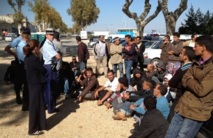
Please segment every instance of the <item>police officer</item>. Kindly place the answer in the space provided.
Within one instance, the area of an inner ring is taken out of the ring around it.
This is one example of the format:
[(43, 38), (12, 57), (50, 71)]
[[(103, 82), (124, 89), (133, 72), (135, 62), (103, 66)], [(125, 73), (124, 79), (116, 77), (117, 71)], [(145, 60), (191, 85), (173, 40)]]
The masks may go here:
[[(30, 39), (30, 34), (31, 32), (29, 28), (25, 28), (22, 30), (21, 41), (20, 40), (19, 44), (17, 39), (16, 42), (14, 42), (6, 47), (5, 50), (7, 52), (12, 55), (16, 58), (16, 65), (15, 76), (14, 89), (16, 93), (16, 101), (19, 105), (20, 104), (23, 102), (22, 109), (22, 111), (27, 111), (29, 108), (29, 93), (26, 78), (26, 73), (24, 67), (24, 60), (25, 56), (23, 52), (23, 47), (27, 45), (27, 43)], [(21, 100), (20, 93), (21, 88), (22, 90), (22, 85), (24, 85), (23, 92), (23, 100)], [(11, 48), (16, 48), (16, 53), (11, 50)], [(18, 43), (17, 46), (16, 43)]]
[(54, 35), (54, 31), (52, 28), (48, 28), (46, 31), (46, 41), (44, 42), (43, 49), (43, 54), (44, 66), (46, 70), (46, 80), (47, 82), (45, 88), (45, 102), (47, 106), (48, 110), (48, 113), (52, 113), (60, 111), (56, 108), (57, 84), (57, 72), (56, 67), (57, 59), (58, 61), (61, 57), (59, 53), (57, 53), (57, 51), (53, 43)]

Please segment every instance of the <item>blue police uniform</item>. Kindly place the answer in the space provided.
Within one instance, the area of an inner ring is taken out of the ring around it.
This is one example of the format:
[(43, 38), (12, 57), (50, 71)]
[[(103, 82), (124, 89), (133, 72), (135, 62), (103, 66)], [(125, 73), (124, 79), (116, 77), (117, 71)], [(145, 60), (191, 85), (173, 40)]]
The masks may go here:
[(26, 74), (24, 66), (24, 60), (25, 56), (23, 52), (23, 47), (27, 45), (26, 41), (24, 41), (23, 42), (22, 37), (18, 37), (17, 39), (13, 39), (16, 41), (9, 44), (11, 45), (8, 45), (12, 48), (16, 48), (16, 52), (17, 58), (16, 65), (15, 78), (14, 87), (16, 94), (17, 101), (20, 100), (21, 100), (20, 95), (20, 90), (22, 89), (22, 85), (24, 85), (23, 94), (23, 98), (22, 103), (23, 101), (22, 110), (23, 111), (24, 111), (28, 110), (29, 102), (29, 94), (28, 87), (26, 79)]
[(22, 37), (20, 36), (16, 38), (8, 45), (12, 48), (15, 48), (19, 43), (22, 39)]
[(57, 52), (53, 44), (50, 40), (46, 39), (46, 40), (43, 46), (43, 54), (44, 66), (46, 70), (46, 80), (47, 82), (45, 88), (45, 102), (47, 106), (48, 110), (48, 114), (49, 113), (55, 112), (56, 108), (56, 101), (57, 83), (57, 74), (56, 70), (52, 68), (56, 60), (54, 59), (57, 54)]

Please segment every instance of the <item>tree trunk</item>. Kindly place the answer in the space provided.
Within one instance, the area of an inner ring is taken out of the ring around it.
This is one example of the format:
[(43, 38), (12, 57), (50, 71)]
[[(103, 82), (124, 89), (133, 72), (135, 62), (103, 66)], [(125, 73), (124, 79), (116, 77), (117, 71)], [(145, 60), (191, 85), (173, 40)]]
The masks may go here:
[(144, 25), (139, 22), (140, 23), (135, 23), (137, 24), (137, 28), (138, 34), (139, 36), (143, 37), (143, 36), (145, 25)]
[(171, 35), (169, 36), (173, 35), (173, 34), (175, 31), (176, 21), (172, 23), (168, 23), (167, 21), (166, 26), (166, 34)]

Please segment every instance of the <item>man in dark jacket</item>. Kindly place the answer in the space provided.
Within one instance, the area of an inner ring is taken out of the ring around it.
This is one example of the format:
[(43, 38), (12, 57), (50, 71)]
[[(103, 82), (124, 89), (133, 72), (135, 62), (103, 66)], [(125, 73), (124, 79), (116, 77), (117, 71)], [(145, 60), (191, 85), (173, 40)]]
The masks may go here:
[(138, 36), (136, 38), (136, 42), (138, 49), (138, 60), (139, 66), (142, 71), (144, 70), (143, 67), (144, 58), (143, 54), (145, 50), (145, 45), (142, 43), (141, 38), (142, 37)]
[(80, 64), (80, 71), (82, 71), (86, 68), (87, 64), (87, 60), (89, 59), (89, 52), (87, 48), (87, 45), (85, 43), (81, 42), (81, 37), (80, 36), (76, 36), (76, 40), (78, 44), (77, 54), (78, 56), (78, 60)]
[(182, 82), (181, 81), (184, 75), (191, 66), (193, 58), (194, 60), (195, 58), (195, 56), (193, 48), (188, 46), (185, 46), (181, 51), (180, 56), (180, 60), (183, 64), (182, 65), (176, 72), (174, 76), (170, 79), (169, 83), (169, 87), (175, 89), (176, 89), (176, 96), (173, 103), (171, 107), (170, 113), (168, 119), (169, 122), (171, 122), (171, 120), (174, 115), (174, 109), (178, 101), (183, 94), (183, 93), (185, 90), (186, 89), (182, 86)]
[(211, 113), (213, 108), (213, 84), (212, 86), (213, 78), (213, 57), (212, 59), (213, 51), (213, 38), (210, 36), (201, 36), (195, 39), (195, 55), (200, 58), (197, 62), (193, 62), (191, 66), (188, 70), (184, 75), (182, 79), (182, 84), (186, 89), (184, 93), (179, 100), (175, 108), (175, 114), (167, 131), (166, 138), (180, 137), (189, 138), (195, 137), (197, 133), (205, 120), (206, 121), (211, 117)]
[(141, 125), (138, 127), (134, 129), (136, 129), (134, 132), (129, 138), (164, 138), (169, 124), (168, 123), (163, 116), (161, 112), (157, 109), (156, 108), (156, 104), (157, 102), (155, 98), (151, 96), (149, 96), (144, 99), (144, 107), (146, 111), (142, 120), (141, 121)]

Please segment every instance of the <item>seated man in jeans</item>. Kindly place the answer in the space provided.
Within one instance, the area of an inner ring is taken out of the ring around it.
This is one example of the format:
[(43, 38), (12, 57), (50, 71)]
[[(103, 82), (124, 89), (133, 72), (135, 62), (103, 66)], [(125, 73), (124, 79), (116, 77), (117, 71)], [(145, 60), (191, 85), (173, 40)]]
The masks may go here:
[(141, 121), (141, 124), (137, 127), (136, 127), (134, 132), (133, 133), (129, 138), (164, 138), (169, 124), (163, 116), (161, 112), (157, 109), (156, 108), (157, 101), (154, 97), (150, 96), (149, 96), (145, 98), (143, 103), (144, 108), (146, 111)]

